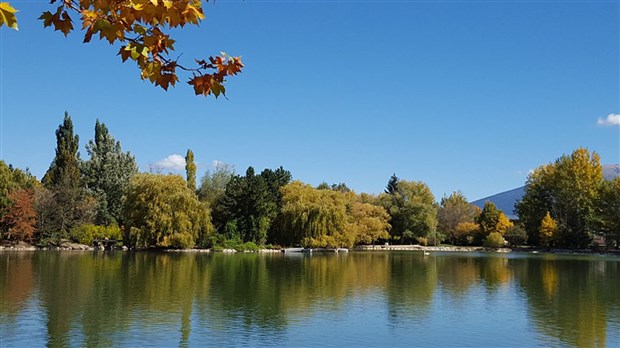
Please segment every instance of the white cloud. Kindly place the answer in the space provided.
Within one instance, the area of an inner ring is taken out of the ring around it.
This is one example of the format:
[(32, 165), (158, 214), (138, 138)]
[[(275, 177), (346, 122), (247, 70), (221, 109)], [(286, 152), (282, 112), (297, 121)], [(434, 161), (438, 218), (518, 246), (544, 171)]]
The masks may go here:
[(178, 154), (173, 154), (169, 156), (157, 162), (156, 161), (156, 166), (162, 169), (179, 171), (185, 169), (186, 162), (184, 157)]
[(214, 168), (218, 168), (220, 166), (226, 164), (223, 162), (218, 160), (214, 160), (213, 159), (211, 167), (212, 166)]
[(610, 114), (605, 118), (598, 118), (597, 123), (597, 125), (604, 126), (620, 126), (620, 114)]

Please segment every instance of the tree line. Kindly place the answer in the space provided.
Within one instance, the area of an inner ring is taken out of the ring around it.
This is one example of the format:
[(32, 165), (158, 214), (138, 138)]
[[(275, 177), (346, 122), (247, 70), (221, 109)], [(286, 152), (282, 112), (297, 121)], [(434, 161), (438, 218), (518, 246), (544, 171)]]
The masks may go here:
[(587, 248), (596, 234), (606, 237), (608, 245), (617, 247), (620, 235), (620, 178), (604, 181), (598, 155), (582, 148), (532, 172), (527, 179), (525, 197), (514, 207), (520, 219), (512, 221), (490, 201), (481, 209), (470, 204), (465, 196), (457, 191), (437, 202), (430, 188), (424, 182), (404, 180), (394, 175), (389, 178), (384, 192), (378, 195), (354, 192), (345, 183), (331, 184), (323, 183), (315, 187), (295, 180), (290, 172), (281, 167), (257, 172), (250, 166), (242, 176), (227, 164), (219, 164), (198, 182), (193, 151), (187, 150), (185, 176), (139, 172), (134, 156), (124, 151), (104, 123), (96, 121), (93, 139), (86, 144), (87, 159), (80, 159), (79, 136), (74, 133), (71, 117), (66, 113), (56, 132), (56, 152), (48, 170), (40, 182), (31, 174), (0, 161), (0, 233), (5, 243), (30, 242), (42, 246), (55, 246), (67, 241), (91, 244), (97, 238), (117, 239), (130, 248), (228, 248), (251, 250), (266, 246), (295, 246), (332, 248), (379, 243), (437, 245), (441, 243), (494, 247), (527, 245), (549, 247)]

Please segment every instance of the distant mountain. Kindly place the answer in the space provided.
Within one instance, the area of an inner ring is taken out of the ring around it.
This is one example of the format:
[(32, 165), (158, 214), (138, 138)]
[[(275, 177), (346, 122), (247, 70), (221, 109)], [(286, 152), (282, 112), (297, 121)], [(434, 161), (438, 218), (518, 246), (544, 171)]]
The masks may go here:
[[(486, 201), (491, 201), (501, 210), (511, 219), (516, 219), (517, 215), (513, 212), (515, 203), (521, 199), (525, 192), (525, 186), (523, 186), (518, 188), (503, 192), (477, 200), (470, 203), (482, 208)], [(616, 177), (620, 176), (620, 164), (616, 164), (612, 165), (603, 165), (603, 175), (606, 180), (610, 180)]]

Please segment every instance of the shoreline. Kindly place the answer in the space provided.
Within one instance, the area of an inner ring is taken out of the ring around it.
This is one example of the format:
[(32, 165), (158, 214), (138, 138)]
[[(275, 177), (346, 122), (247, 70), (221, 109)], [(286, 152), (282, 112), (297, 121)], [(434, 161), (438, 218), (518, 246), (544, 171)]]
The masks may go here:
[[(383, 252), (406, 251), (414, 252), (418, 251), (427, 252), (443, 252), (466, 253), (482, 252), (493, 253), (513, 253), (546, 254), (585, 255), (599, 255), (620, 256), (620, 250), (610, 250), (606, 249), (598, 250), (566, 249), (549, 249), (537, 247), (494, 248), (490, 248), (479, 246), (425, 246), (417, 245), (360, 245), (351, 249), (352, 252)], [(69, 243), (55, 247), (38, 247), (25, 243), (20, 243), (16, 245), (0, 245), (0, 252), (6, 251), (13, 252), (60, 251), (105, 251), (98, 248), (86, 245), (75, 243)], [(192, 249), (130, 249), (123, 247), (107, 251), (114, 251), (125, 252), (129, 251), (150, 252), (193, 253), (222, 253), (226, 254), (241, 253), (285, 253), (285, 249), (260, 249), (256, 251), (239, 251), (232, 249), (226, 249), (219, 251), (215, 251), (211, 248), (207, 249), (196, 248)], [(318, 253), (334, 253), (333, 249), (314, 249)]]

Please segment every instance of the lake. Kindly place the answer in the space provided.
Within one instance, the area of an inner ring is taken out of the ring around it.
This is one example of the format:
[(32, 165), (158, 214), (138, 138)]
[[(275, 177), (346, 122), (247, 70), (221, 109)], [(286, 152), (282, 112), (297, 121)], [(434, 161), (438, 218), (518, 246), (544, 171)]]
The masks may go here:
[(565, 256), (541, 254), (452, 253), (440, 252), (425, 256), (420, 252), (357, 252), (333, 254), (306, 254), (107, 252), (6, 252), (0, 252), (0, 346), (199, 346), (442, 346), (578, 346), (620, 346), (620, 258), (600, 256)]

